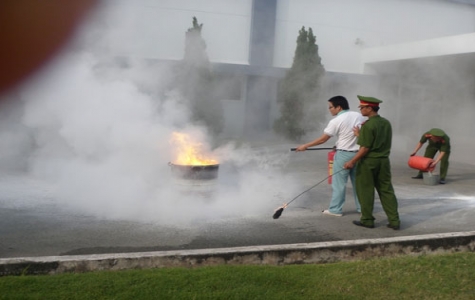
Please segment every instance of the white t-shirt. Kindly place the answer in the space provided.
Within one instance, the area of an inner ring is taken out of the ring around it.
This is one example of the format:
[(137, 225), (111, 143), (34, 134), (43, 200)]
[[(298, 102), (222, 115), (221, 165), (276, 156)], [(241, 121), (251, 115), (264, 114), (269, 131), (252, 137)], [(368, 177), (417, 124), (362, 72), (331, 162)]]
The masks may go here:
[(359, 126), (367, 119), (360, 114), (360, 113), (352, 111), (346, 110), (341, 112), (331, 120), (327, 126), (324, 130), (325, 134), (331, 137), (336, 136), (337, 140), (335, 144), (337, 149), (349, 151), (357, 151), (360, 147), (356, 144), (357, 138), (354, 134), (353, 129), (355, 126)]

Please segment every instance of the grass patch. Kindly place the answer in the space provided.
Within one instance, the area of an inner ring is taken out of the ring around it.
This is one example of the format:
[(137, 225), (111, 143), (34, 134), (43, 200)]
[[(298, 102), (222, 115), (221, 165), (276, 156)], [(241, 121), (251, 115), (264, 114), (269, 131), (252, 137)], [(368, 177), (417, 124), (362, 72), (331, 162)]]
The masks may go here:
[(204, 267), (188, 269), (182, 268), (153, 269), (147, 270), (107, 271), (78, 274), (65, 274), (46, 276), (8, 276), (0, 278), (0, 299), (475, 299), (475, 253), (459, 253), (458, 254), (375, 259), (363, 261), (313, 265), (265, 266), (228, 266)]

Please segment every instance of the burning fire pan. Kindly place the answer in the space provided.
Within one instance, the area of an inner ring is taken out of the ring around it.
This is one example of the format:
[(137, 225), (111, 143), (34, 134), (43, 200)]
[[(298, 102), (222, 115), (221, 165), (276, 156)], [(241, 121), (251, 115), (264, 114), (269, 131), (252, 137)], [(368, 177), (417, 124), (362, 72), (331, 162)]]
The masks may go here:
[(217, 178), (219, 166), (219, 164), (207, 165), (182, 165), (176, 164), (169, 162), (168, 164), (171, 168), (172, 174), (178, 177), (183, 179), (204, 180), (208, 180)]

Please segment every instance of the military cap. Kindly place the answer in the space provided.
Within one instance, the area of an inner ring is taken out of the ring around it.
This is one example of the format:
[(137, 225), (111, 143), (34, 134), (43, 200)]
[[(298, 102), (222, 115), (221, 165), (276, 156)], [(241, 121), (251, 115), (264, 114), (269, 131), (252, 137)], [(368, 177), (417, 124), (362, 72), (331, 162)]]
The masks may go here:
[(430, 135), (438, 137), (441, 137), (445, 135), (445, 132), (442, 130), (438, 128), (432, 128), (429, 132)]
[(360, 105), (367, 106), (379, 106), (379, 103), (382, 103), (383, 101), (373, 97), (369, 97), (357, 95), (357, 96), (360, 101)]

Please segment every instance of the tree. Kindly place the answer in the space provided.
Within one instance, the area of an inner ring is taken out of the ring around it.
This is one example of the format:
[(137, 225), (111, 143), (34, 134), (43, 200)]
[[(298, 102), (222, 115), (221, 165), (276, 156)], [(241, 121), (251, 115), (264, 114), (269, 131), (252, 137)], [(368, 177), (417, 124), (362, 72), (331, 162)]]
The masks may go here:
[(316, 123), (315, 118), (323, 115), (322, 111), (318, 110), (314, 104), (318, 101), (320, 82), (325, 72), (321, 59), (318, 53), (318, 47), (316, 44), (316, 38), (311, 28), (307, 32), (303, 26), (298, 35), (296, 48), (292, 66), (287, 73), (284, 79), (280, 82), (277, 97), (280, 108), (281, 116), (274, 122), (274, 130), (279, 134), (294, 141), (299, 141), (308, 132), (314, 129)]
[(221, 102), (216, 96), (214, 87), (215, 83), (214, 76), (211, 70), (211, 65), (206, 50), (206, 44), (201, 35), (203, 24), (198, 24), (197, 18), (193, 17), (193, 26), (187, 30), (185, 37), (185, 50), (184, 57), (179, 65), (178, 76), (178, 87), (185, 99), (189, 100), (193, 121), (204, 124), (215, 135), (219, 134), (222, 130), (223, 122), (223, 110)]

